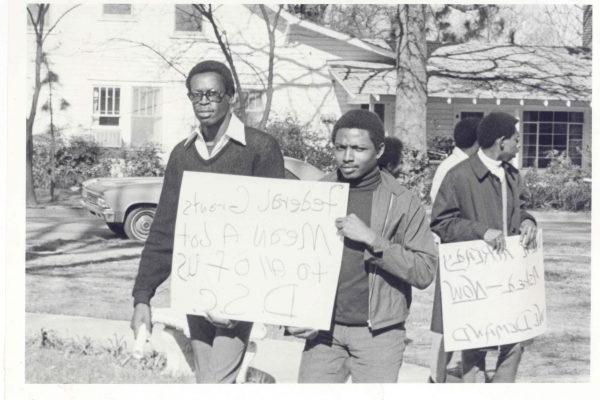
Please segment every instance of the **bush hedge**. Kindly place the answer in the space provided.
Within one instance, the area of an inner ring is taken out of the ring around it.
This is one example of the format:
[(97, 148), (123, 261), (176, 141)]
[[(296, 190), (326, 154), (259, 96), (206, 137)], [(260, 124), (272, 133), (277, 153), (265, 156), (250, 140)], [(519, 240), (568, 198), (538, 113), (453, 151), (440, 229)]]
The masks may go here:
[(591, 207), (591, 183), (584, 181), (585, 173), (582, 167), (573, 164), (567, 154), (556, 152), (550, 153), (551, 159), (547, 169), (540, 169), (530, 168), (523, 171), (523, 184), (522, 192), (528, 209), (554, 209), (572, 211), (589, 211)]
[[(100, 147), (96, 142), (87, 137), (81, 136), (75, 136), (67, 140), (58, 134), (55, 140), (55, 155), (54, 159), (55, 173), (55, 184), (57, 188), (68, 188), (79, 185), (84, 181), (91, 178), (100, 177), (145, 176), (161, 176), (164, 172), (158, 147), (154, 144), (149, 144), (139, 148), (125, 149), (108, 149)], [(48, 189), (50, 185), (51, 164), (50, 155), (50, 148), (51, 140), (49, 135), (34, 135), (33, 171), (34, 179), (34, 186), (39, 189)]]

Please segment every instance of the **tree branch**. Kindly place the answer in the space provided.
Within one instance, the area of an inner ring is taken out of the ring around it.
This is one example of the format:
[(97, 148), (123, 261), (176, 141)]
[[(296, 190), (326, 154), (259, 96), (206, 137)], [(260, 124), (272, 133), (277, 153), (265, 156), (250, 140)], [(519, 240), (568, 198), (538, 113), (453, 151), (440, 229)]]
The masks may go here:
[(70, 12), (74, 9), (80, 6), (82, 4), (76, 4), (64, 12), (48, 30), (42, 39), (43, 42), (47, 37), (56, 27), (62, 18), (64, 17)]

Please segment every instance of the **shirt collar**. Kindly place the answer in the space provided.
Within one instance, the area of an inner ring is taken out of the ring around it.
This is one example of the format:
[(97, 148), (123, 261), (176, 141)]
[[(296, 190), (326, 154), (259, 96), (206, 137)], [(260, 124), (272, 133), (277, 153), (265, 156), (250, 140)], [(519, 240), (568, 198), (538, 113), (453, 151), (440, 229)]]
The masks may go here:
[(493, 159), (487, 156), (480, 148), (477, 153), (478, 157), (486, 168), (493, 174), (499, 177), (503, 175), (504, 171), (502, 167), (502, 161)]
[(456, 157), (460, 159), (467, 159), (468, 157), (467, 153), (466, 153), (461, 149), (457, 146), (455, 146), (452, 151), (452, 156)]
[[(245, 132), (245, 127), (242, 121), (237, 118), (235, 114), (231, 113), (231, 117), (226, 132), (223, 134), (227, 136), (231, 139), (245, 146), (246, 145)], [(187, 138), (184, 144), (185, 147), (187, 147), (194, 142), (197, 137), (201, 137), (199, 127), (196, 127), (193, 131)]]

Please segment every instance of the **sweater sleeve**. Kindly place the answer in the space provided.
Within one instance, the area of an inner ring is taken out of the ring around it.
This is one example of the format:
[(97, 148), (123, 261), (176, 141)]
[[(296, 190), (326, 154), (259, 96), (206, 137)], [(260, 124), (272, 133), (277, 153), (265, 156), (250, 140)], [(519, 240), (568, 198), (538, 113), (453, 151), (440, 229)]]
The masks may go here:
[(458, 184), (455, 180), (454, 176), (450, 173), (443, 180), (433, 205), (431, 217), (431, 229), (435, 234), (439, 236), (442, 243), (447, 243), (483, 239), (485, 232), (489, 229), (486, 225), (477, 221), (461, 218), (460, 203), (456, 194), (456, 190), (460, 190)]
[(405, 216), (407, 223), (403, 232), (399, 231), (395, 233), (393, 242), (379, 236), (371, 250), (372, 254), (380, 260), (377, 264), (387, 272), (398, 277), (413, 286), (423, 289), (430, 285), (434, 278), (437, 261), (437, 253), (424, 208), (416, 197), (412, 197)]
[(257, 155), (253, 165), (253, 176), (272, 178), (284, 178), (284, 164), (282, 152), (276, 140), (271, 136), (265, 133), (263, 133), (265, 139), (261, 148), (257, 149)]
[(134, 298), (134, 306), (139, 303), (149, 304), (158, 286), (167, 279), (171, 271), (171, 267), (173, 244), (173, 239), (182, 173), (177, 166), (177, 156), (178, 146), (171, 153), (166, 169), (160, 198), (149, 234), (142, 252), (139, 267), (132, 294)]

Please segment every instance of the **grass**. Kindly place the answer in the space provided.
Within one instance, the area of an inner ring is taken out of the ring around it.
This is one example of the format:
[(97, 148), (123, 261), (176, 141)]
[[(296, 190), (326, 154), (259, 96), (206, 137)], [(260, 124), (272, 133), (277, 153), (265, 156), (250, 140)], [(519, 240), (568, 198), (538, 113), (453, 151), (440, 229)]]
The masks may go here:
[(51, 332), (45, 331), (40, 334), (27, 340), (25, 356), (25, 378), (27, 383), (53, 383), (70, 384), (105, 383), (193, 383), (193, 377), (162, 375), (158, 373), (164, 368), (166, 359), (161, 355), (154, 353), (139, 360), (134, 359), (120, 343), (114, 343), (110, 346), (98, 346), (91, 343), (88, 339), (66, 340), (55, 337)]
[[(518, 374), (518, 382), (589, 382), (590, 364), (590, 332), (591, 260), (590, 223), (541, 223), (544, 230), (545, 269), (548, 331), (536, 339), (525, 351)], [(141, 246), (126, 239), (95, 239), (77, 244), (59, 241), (27, 249), (26, 294), (26, 311), (85, 316), (129, 321), (132, 311), (131, 291), (137, 271)], [(406, 362), (429, 367), (431, 338), (429, 330), (433, 292), (433, 285), (423, 291), (415, 290), (407, 330), (410, 341), (405, 353)], [(45, 376), (52, 365), (58, 370), (70, 368), (67, 364), (73, 362), (84, 369), (85, 360), (66, 360), (52, 353), (55, 349), (38, 349), (28, 345), (26, 365), (31, 382), (53, 377), (53, 382), (62, 382), (59, 375)], [(106, 367), (103, 377), (94, 376), (95, 382), (126, 382), (130, 373), (117, 366)], [(167, 280), (158, 290), (152, 304), (156, 307), (164, 307), (169, 305), (169, 283)], [(149, 372), (139, 372), (135, 382), (146, 382), (145, 373), (153, 377), (147, 381), (157, 382), (156, 376)], [(281, 337), (281, 331), (271, 329), (270, 337)], [(92, 362), (106, 363), (105, 356), (95, 355), (98, 359)], [(121, 254), (107, 262), (107, 254)]]

